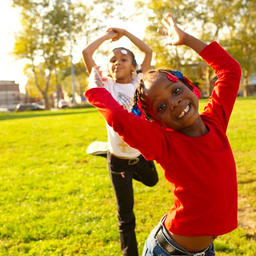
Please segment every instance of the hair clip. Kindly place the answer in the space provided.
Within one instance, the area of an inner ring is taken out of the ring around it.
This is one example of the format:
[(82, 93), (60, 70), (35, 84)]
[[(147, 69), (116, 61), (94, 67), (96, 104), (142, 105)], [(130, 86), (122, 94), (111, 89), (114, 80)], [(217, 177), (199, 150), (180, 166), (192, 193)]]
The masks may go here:
[(123, 49), (121, 49), (121, 53), (127, 55), (128, 54), (127, 50)]
[(201, 96), (201, 90), (200, 92), (199, 88), (192, 84), (192, 82), (186, 77), (184, 77), (185, 81), (193, 88), (193, 92), (199, 100)]
[(137, 104), (133, 106), (131, 112), (136, 115), (146, 120), (147, 120), (147, 119), (142, 109), (142, 105), (140, 99), (137, 101)]
[(201, 90), (200, 92), (199, 88), (192, 84), (191, 85), (193, 88), (193, 92), (196, 96), (199, 100), (201, 96)]
[(177, 70), (176, 70), (174, 71), (173, 72), (173, 73), (178, 79), (185, 80), (187, 83), (188, 84), (193, 88), (193, 92), (196, 96), (199, 100), (201, 96), (201, 93), (199, 89), (200, 88), (198, 88), (194, 85), (192, 83), (189, 79), (182, 74), (183, 73)]
[(178, 80), (178, 78), (172, 74), (170, 73), (168, 73), (167, 76), (168, 79), (173, 82), (177, 82)]
[(138, 108), (141, 113), (141, 117), (146, 120), (147, 119), (143, 111), (141, 100), (139, 99), (137, 102), (137, 104)]
[(131, 112), (136, 115), (139, 116), (141, 116), (141, 112), (136, 104), (134, 107), (133, 105)]
[(183, 72), (177, 71), (179, 70), (174, 70), (173, 73), (178, 79), (184, 79), (184, 77), (182, 73)]

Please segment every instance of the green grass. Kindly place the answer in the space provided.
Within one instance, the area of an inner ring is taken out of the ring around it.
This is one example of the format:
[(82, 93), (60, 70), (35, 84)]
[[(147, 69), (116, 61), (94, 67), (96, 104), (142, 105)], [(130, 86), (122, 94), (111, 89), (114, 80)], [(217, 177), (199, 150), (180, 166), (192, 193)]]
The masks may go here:
[[(116, 215), (114, 195), (108, 175), (106, 160), (100, 157), (86, 155), (86, 148), (93, 140), (106, 141), (107, 137), (104, 120), (93, 107), (84, 109), (68, 109), (56, 112), (49, 112), (0, 114), (0, 238), (0, 255), (86, 255), (90, 256), (107, 255), (121, 255)], [(239, 228), (231, 233), (218, 238), (215, 243), (216, 254), (222, 256), (241, 255), (256, 256), (256, 217), (255, 213), (256, 205), (256, 131), (256, 98), (251, 97), (246, 99), (238, 97), (230, 122), (228, 134), (234, 153), (237, 165), (239, 192)], [(134, 185), (135, 195), (135, 212), (137, 220), (136, 230), (140, 255), (147, 235), (169, 209), (172, 203), (168, 182), (164, 179), (161, 167), (157, 165), (159, 171), (160, 181), (155, 187), (149, 188), (135, 181)], [(207, 100), (201, 100), (200, 104), (202, 109)]]

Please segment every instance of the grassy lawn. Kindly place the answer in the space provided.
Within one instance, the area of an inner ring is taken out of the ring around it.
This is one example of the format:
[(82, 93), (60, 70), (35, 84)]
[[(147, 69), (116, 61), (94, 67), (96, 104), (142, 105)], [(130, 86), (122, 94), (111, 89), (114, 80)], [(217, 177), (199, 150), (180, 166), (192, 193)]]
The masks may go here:
[[(114, 255), (121, 255), (116, 217), (115, 200), (108, 174), (106, 160), (101, 157), (90, 156), (86, 154), (86, 148), (93, 140), (106, 141), (107, 137), (104, 120), (93, 107), (84, 109), (67, 109), (55, 112), (51, 111), (3, 114), (0, 115), (0, 255), (86, 255), (91, 256)], [(255, 256), (256, 252), (256, 123), (256, 97), (245, 98), (238, 98), (230, 122), (228, 134), (237, 164), (239, 195), (239, 228), (229, 234), (219, 237), (215, 243), (216, 254), (220, 256), (242, 255)], [(135, 195), (135, 213), (137, 220), (136, 228), (140, 254), (148, 234), (161, 218), (169, 209), (172, 203), (171, 194), (168, 183), (164, 178), (161, 168), (158, 164), (160, 182), (155, 187), (149, 188), (135, 181), (134, 185)], [(201, 110), (207, 101), (201, 99), (200, 104)]]

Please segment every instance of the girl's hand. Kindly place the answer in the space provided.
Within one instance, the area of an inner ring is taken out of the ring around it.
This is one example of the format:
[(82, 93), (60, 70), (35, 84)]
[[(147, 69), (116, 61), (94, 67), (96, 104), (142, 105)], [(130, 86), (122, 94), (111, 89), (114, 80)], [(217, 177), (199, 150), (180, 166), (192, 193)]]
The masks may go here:
[(104, 86), (104, 82), (108, 80), (107, 79), (106, 77), (102, 77), (102, 71), (100, 70), (100, 66), (94, 66), (91, 71), (91, 73), (89, 77), (89, 88), (93, 88), (102, 87)]
[(113, 30), (108, 30), (106, 33), (106, 38), (107, 40), (112, 39), (111, 42), (116, 41), (115, 39), (118, 35), (118, 33)]
[(125, 30), (124, 29), (116, 28), (110, 28), (106, 31), (109, 32), (113, 32), (117, 35), (116, 36), (112, 38), (112, 42), (117, 41), (125, 34)]
[(168, 37), (166, 45), (179, 45), (186, 44), (186, 39), (187, 41), (188, 34), (186, 33), (178, 27), (175, 20), (172, 15), (168, 13), (162, 21), (162, 22), (166, 29), (158, 29), (158, 32), (164, 35), (167, 35)]

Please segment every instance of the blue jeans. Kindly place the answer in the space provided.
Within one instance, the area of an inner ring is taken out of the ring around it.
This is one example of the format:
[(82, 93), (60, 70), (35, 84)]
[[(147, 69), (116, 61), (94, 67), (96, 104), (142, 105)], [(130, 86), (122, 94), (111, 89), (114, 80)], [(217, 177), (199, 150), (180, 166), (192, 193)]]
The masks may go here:
[[(208, 250), (206, 250), (190, 253), (188, 252), (183, 248), (174, 242), (174, 241), (169, 235), (163, 224), (164, 217), (160, 222), (152, 231), (146, 241), (142, 255), (143, 256), (160, 256), (181, 255), (202, 256), (214, 256), (215, 254), (214, 247), (213, 243), (210, 245)], [(171, 244), (177, 251), (175, 254), (171, 254), (164, 250), (160, 245), (156, 237), (159, 231), (162, 233), (170, 245)]]

